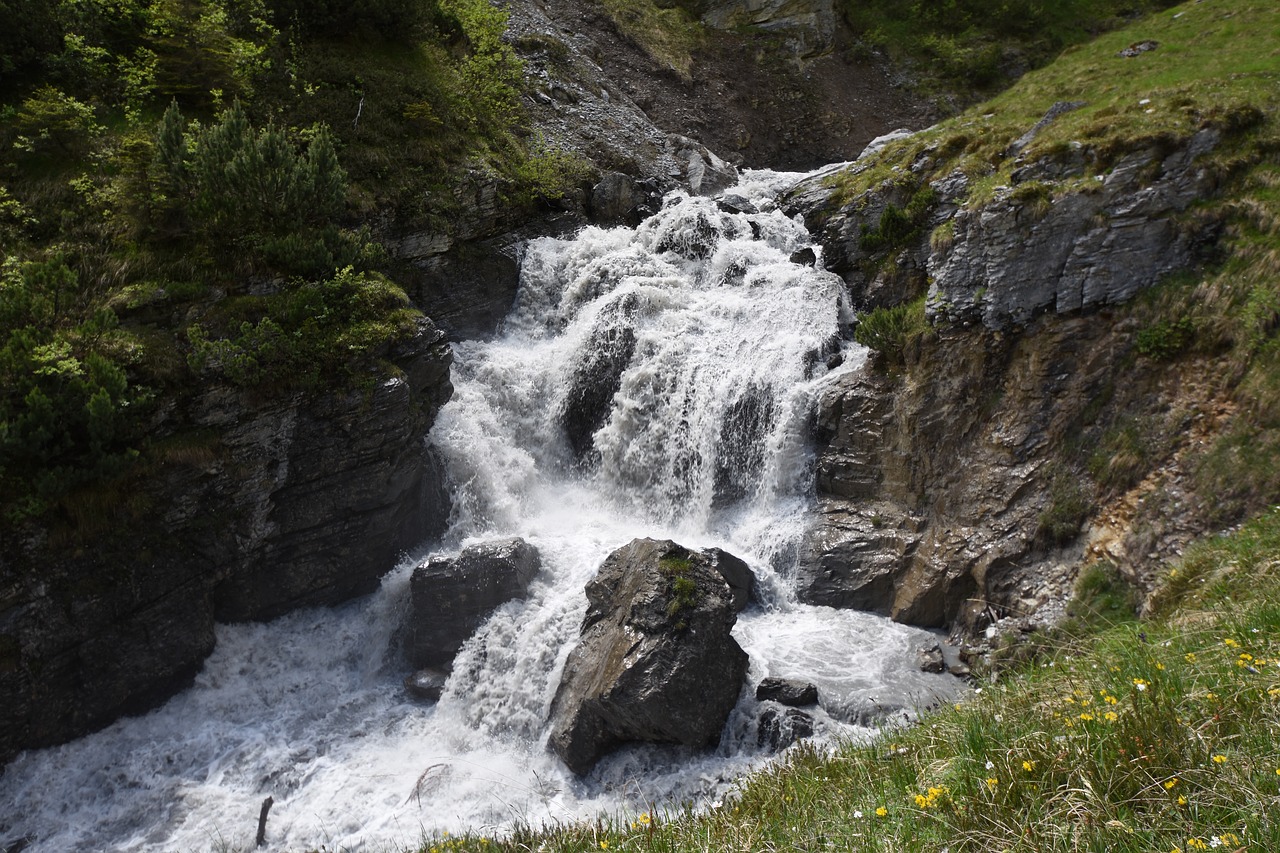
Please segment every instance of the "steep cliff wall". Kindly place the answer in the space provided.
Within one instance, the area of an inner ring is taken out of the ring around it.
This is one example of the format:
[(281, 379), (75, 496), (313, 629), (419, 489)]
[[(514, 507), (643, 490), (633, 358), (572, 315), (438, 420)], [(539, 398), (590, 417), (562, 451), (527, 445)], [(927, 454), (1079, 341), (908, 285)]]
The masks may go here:
[[(1177, 555), (1186, 541), (1274, 498), (1274, 477), (1239, 463), (1245, 435), (1270, 447), (1264, 411), (1271, 411), (1271, 367), (1259, 366), (1260, 343), (1271, 333), (1249, 318), (1250, 333), (1229, 330), (1249, 314), (1242, 304), (1268, 298), (1275, 221), (1236, 199), (1273, 182), (1264, 164), (1276, 137), (1274, 105), (1262, 91), (1224, 99), (1204, 92), (1117, 108), (1108, 102), (1051, 102), (1052, 87), (1035, 79), (993, 105), (888, 145), (840, 174), (813, 181), (794, 190), (790, 204), (822, 238), (826, 266), (842, 275), (863, 315), (854, 336), (877, 350), (864, 368), (841, 377), (819, 400), (817, 481), (820, 515), (800, 561), (801, 598), (815, 603), (877, 610), (905, 622), (954, 628), (957, 636), (982, 643), (989, 625), (1027, 630), (1061, 619), (1080, 566), (1105, 560), (1147, 592), (1158, 561)], [(1057, 72), (1065, 80), (1137, 70), (1139, 94), (1144, 74), (1103, 41)], [(1194, 26), (1169, 16), (1181, 39), (1194, 41)], [(1232, 502), (1222, 500), (1226, 469), (1233, 471)]]
[(440, 406), (448, 399), (451, 355), (442, 333), (424, 319), (415, 336), (386, 355), (397, 369), (366, 389), (309, 392), (269, 398), (220, 383), (199, 389), (184, 413), (203, 440), (173, 446), (150, 471), (134, 480), (128, 531), (102, 530), (90, 541), (59, 541), (57, 533), (30, 526), (22, 531), (27, 541), (6, 541), (0, 566), (0, 761), (25, 748), (62, 742), (168, 697), (197, 671), (214, 644), (213, 622), (268, 619), (301, 606), (331, 605), (370, 591), (402, 554), (442, 530), (448, 511), (443, 475), (424, 439)]

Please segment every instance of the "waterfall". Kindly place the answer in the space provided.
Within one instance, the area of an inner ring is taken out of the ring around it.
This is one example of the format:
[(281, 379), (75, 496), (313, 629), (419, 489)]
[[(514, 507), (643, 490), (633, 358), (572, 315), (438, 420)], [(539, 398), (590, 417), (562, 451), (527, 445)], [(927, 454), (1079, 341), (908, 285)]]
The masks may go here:
[(925, 704), (956, 691), (954, 680), (917, 671), (914, 652), (932, 636), (872, 615), (799, 605), (790, 590), (792, 571), (812, 508), (813, 457), (806, 438), (815, 396), (835, 375), (858, 366), (864, 355), (841, 340), (851, 315), (840, 279), (791, 259), (813, 242), (802, 224), (778, 211), (773, 198), (803, 175), (751, 171), (730, 196), (714, 199), (675, 194), (640, 228), (588, 228), (573, 239), (534, 239), (524, 250), (519, 298), (499, 337), (456, 345), (453, 396), (429, 436), (445, 460), (456, 500), (446, 551), (497, 536), (522, 536), (540, 550), (543, 568), (525, 599), (501, 606), (462, 648), (440, 702), (429, 706), (409, 700), (399, 684), (407, 672), (394, 640), (405, 608), (411, 559), (386, 577), (379, 593), (337, 609), (300, 611), (266, 625), (219, 626), (215, 651), (192, 687), (159, 709), (64, 746), (23, 754), (0, 777), (0, 847), (30, 837), (32, 851), (250, 849), (262, 799), (274, 797), (268, 830), (271, 848), (377, 850), (414, 844), (423, 834), (468, 829), (497, 833), (517, 822), (560, 821), (721, 798), (746, 771), (769, 759), (757, 740), (754, 701), (745, 689), (716, 750), (635, 746), (608, 757), (585, 779), (574, 778), (546, 749), (549, 707), (585, 610), (584, 586), (608, 553), (636, 537), (671, 538), (690, 548), (718, 546), (747, 560), (758, 576), (762, 602), (741, 615), (734, 634), (751, 657), (750, 682), (772, 675), (812, 680), (825, 698), (814, 716), (818, 742), (865, 734), (859, 711), (875, 700)]

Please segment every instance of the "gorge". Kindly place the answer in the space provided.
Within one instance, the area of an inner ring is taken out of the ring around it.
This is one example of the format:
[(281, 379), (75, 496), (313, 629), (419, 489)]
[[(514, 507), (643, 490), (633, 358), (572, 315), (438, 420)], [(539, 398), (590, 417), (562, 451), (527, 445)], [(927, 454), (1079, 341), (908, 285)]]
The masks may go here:
[[(427, 839), (722, 802), (796, 737), (826, 747), (966, 695), (967, 686), (938, 667), (993, 676), (1082, 610), (1077, 579), (1104, 576), (1150, 613), (1195, 540), (1256, 514), (1280, 497), (1273, 452), (1280, 383), (1273, 381), (1276, 104), (1274, 51), (1223, 58), (1226, 45), (1276, 32), (1274, 10), (1213, 0), (1155, 13), (1070, 51), (992, 100), (928, 127), (947, 99), (913, 100), (850, 29), (854, 13), (832, 1), (661, 3), (630, 16), (596, 2), (509, 4), (498, 23), (458, 0), (439, 27), (465, 82), (477, 56), (517, 69), (531, 158), (495, 146), (440, 177), (415, 166), (397, 174), (394, 205), (373, 191), (393, 168), (360, 127), (379, 120), (378, 61), (403, 62), (396, 50), (373, 51), (360, 76), (297, 97), (356, 108), (340, 156), (367, 169), (345, 196), (366, 230), (318, 237), (325, 257), (358, 259), (323, 275), (290, 273), (287, 244), (233, 244), (249, 258), (202, 291), (179, 279), (210, 260), (198, 236), (109, 293), (114, 328), (86, 324), (26, 353), (37, 381), (101, 370), (79, 347), (95, 347), (126, 364), (145, 442), (133, 468), (56, 496), (43, 516), (9, 495), (0, 568), (0, 850), (249, 848), (259, 804), (270, 795), (272, 849), (406, 847)], [(732, 634), (714, 692), (727, 720), (687, 736), (611, 710), (598, 685), (568, 686), (597, 624), (638, 639), (655, 622), (677, 640), (696, 618)], [(31, 307), (10, 296), (53, 279), (62, 259), (4, 197), (5, 319)], [(447, 574), (469, 554), (496, 554), (516, 577), (444, 641), (434, 631), (467, 596), (467, 576)], [(484, 116), (429, 97), (391, 110), (428, 141), (452, 121), (485, 140)], [(821, 705), (796, 710), (764, 697), (778, 678), (815, 685)], [(620, 554), (655, 549), (647, 581), (618, 580)], [(701, 572), (715, 553), (746, 561), (753, 584)], [(435, 699), (415, 699), (403, 684), (418, 666), (439, 667), (421, 682)], [(230, 111), (205, 113), (186, 130), (231, 126)], [(13, 485), (24, 459), (5, 448), (0, 473)], [(316, 317), (330, 349), (288, 349), (316, 330)], [(653, 619), (605, 592), (631, 591)], [(506, 169), (541, 189), (521, 196)], [(74, 253), (66, 275), (89, 276)], [(422, 599), (431, 624), (412, 624)]]

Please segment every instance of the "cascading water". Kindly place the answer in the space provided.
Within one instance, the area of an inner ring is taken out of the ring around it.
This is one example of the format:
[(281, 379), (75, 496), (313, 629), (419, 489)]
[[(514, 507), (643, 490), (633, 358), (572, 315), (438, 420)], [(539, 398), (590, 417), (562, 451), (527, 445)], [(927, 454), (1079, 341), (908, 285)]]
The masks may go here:
[(298, 612), (268, 625), (221, 626), (216, 650), (193, 687), (157, 710), (73, 743), (20, 756), (0, 779), (0, 847), (30, 837), (30, 850), (188, 850), (252, 848), (260, 803), (273, 796), (268, 835), (272, 849), (374, 849), (412, 845), (425, 833), (577, 818), (721, 796), (740, 775), (767, 758), (759, 744), (748, 689), (712, 753), (638, 745), (606, 758), (587, 779), (575, 779), (545, 750), (549, 707), (585, 609), (583, 587), (609, 552), (636, 537), (671, 538), (690, 548), (719, 546), (747, 560), (758, 574), (762, 604), (741, 614), (734, 634), (751, 657), (750, 682), (772, 675), (812, 680), (824, 698), (814, 715), (818, 739), (860, 735), (856, 711), (870, 699), (927, 702), (957, 691), (953, 679), (916, 672), (913, 651), (930, 636), (867, 614), (801, 606), (791, 596), (789, 574), (811, 507), (812, 460), (805, 438), (814, 395), (824, 382), (862, 357), (856, 350), (837, 358), (841, 325), (850, 319), (839, 278), (788, 259), (812, 241), (803, 226), (774, 209), (773, 196), (801, 176), (758, 171), (733, 190), (734, 200), (671, 196), (663, 211), (634, 230), (589, 228), (573, 240), (541, 239), (527, 245), (517, 306), (498, 340), (457, 345), (453, 399), (442, 411), (430, 438), (443, 454), (456, 490), (450, 547), (498, 536), (521, 535), (541, 551), (543, 568), (525, 600), (503, 605), (464, 647), (438, 705), (411, 702), (399, 687), (406, 670), (393, 641), (407, 598), (409, 562), (387, 577), (379, 594), (340, 609)]

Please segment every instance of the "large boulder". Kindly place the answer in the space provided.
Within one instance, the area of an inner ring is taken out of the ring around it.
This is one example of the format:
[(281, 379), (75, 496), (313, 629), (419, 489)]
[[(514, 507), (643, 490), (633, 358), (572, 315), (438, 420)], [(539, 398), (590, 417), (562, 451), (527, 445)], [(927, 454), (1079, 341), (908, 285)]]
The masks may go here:
[(433, 556), (414, 569), (410, 582), (411, 608), (405, 631), (405, 651), (410, 663), (417, 668), (448, 667), (463, 644), (499, 605), (524, 596), (542, 564), (537, 550), (523, 539), (513, 538), (484, 543), (466, 548), (456, 557)]
[(552, 707), (551, 749), (577, 774), (587, 773), (606, 752), (626, 742), (675, 743), (697, 748), (715, 744), (738, 697), (747, 669), (748, 657), (730, 634), (736, 620), (735, 593), (715, 564), (729, 562), (723, 552), (692, 552), (673, 542), (641, 539), (622, 547), (608, 557), (586, 589), (589, 605), (579, 645), (571, 653)]

